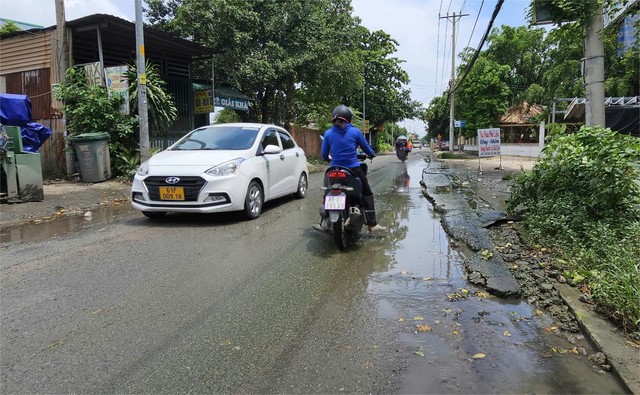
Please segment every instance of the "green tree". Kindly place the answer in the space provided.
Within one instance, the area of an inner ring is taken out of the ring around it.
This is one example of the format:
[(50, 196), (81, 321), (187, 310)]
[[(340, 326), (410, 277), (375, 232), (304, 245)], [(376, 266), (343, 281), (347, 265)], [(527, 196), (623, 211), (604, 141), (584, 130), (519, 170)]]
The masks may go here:
[[(283, 123), (292, 121), (303, 123), (316, 120), (319, 114), (329, 113), (336, 104), (342, 102), (361, 112), (363, 82), (371, 95), (371, 109), (367, 104), (366, 113), (368, 120), (396, 120), (412, 113), (418, 105), (410, 100), (409, 92), (400, 87), (408, 82), (408, 76), (399, 66), (401, 62), (388, 56), (395, 51), (396, 43), (383, 32), (370, 33), (352, 14), (351, 0), (289, 0), (180, 0), (168, 1), (152, 0), (148, 2), (147, 16), (155, 26), (212, 48), (216, 54), (214, 59), (217, 80), (230, 85), (255, 98), (255, 102), (246, 118), (264, 122)], [(203, 77), (209, 73), (210, 65), (202, 67)]]
[(443, 137), (448, 133), (449, 121), (449, 116), (450, 108), (445, 91), (445, 96), (440, 96), (433, 98), (427, 108), (422, 113), (421, 118), (427, 125), (429, 138), (436, 138), (439, 134)]
[[(159, 132), (165, 130), (173, 124), (177, 117), (177, 110), (175, 102), (170, 94), (166, 91), (165, 87), (166, 83), (161, 77), (156, 65), (148, 60), (145, 61), (146, 87), (148, 110), (148, 115), (151, 131)], [(131, 111), (137, 114), (138, 106), (137, 63), (128, 67), (126, 75), (129, 83), (129, 88), (128, 88), (131, 107)]]
[[(516, 104), (522, 102), (524, 93), (534, 84), (538, 84), (544, 74), (547, 57), (547, 45), (544, 41), (544, 28), (532, 28), (524, 26), (514, 27), (504, 25), (500, 28), (494, 28), (489, 35), (487, 50), (482, 53), (487, 59), (510, 68), (506, 82), (511, 91), (513, 99), (510, 104)], [(531, 97), (531, 92), (527, 95)]]
[(465, 81), (456, 92), (456, 118), (468, 120), (463, 132), (466, 137), (474, 137), (478, 128), (488, 128), (497, 124), (497, 117), (505, 112), (509, 106), (511, 91), (507, 84), (511, 68), (507, 65), (502, 65), (490, 59), (480, 56), (469, 73)]
[[(411, 100), (410, 91), (402, 86), (409, 83), (409, 76), (401, 67), (403, 61), (392, 56), (397, 50), (398, 42), (383, 31), (370, 32), (365, 28), (361, 27), (361, 49), (358, 54), (363, 66), (362, 74), (364, 87), (366, 118), (372, 127), (381, 126), (386, 122), (396, 122), (402, 119), (417, 117), (420, 113), (420, 103)], [(362, 102), (362, 84), (346, 98), (346, 102), (352, 105)]]
[(8, 20), (4, 22), (4, 23), (0, 28), (0, 34), (2, 34), (20, 31), (21, 30), (15, 22)]
[(226, 108), (219, 111), (216, 115), (214, 120), (214, 124), (232, 123), (241, 121), (241, 117), (239, 116), (237, 112), (231, 109)]
[(583, 40), (580, 26), (576, 23), (571, 23), (563, 26), (563, 29), (554, 29), (546, 36), (544, 41), (545, 45), (548, 49), (547, 58), (547, 65), (541, 79), (545, 92), (545, 101), (540, 104), (549, 103), (556, 97), (584, 97), (585, 93), (581, 70), (581, 60), (583, 56)]

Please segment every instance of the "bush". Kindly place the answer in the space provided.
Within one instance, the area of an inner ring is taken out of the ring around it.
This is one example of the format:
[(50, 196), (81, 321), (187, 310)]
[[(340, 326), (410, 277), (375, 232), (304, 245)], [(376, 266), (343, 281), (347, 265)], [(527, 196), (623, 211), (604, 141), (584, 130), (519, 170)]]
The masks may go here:
[(127, 156), (130, 147), (138, 145), (135, 139), (135, 132), (137, 125), (137, 117), (119, 113), (123, 98), (117, 95), (109, 97), (104, 87), (88, 85), (82, 68), (72, 68), (67, 69), (64, 82), (55, 88), (54, 93), (55, 98), (64, 102), (63, 110), (65, 115), (68, 135), (72, 136), (85, 133), (100, 132), (109, 132), (109, 148), (115, 176), (128, 176), (121, 170), (128, 166), (127, 160), (123, 160), (123, 156)]
[(554, 129), (550, 135), (553, 139), (544, 149), (539, 161), (530, 172), (519, 174), (512, 187), (512, 194), (509, 200), (509, 210), (514, 211), (518, 206), (524, 209), (525, 226), (532, 243), (543, 244), (557, 249), (571, 271), (587, 271), (596, 275), (585, 277), (585, 281), (591, 290), (600, 310), (608, 312), (609, 316), (628, 326), (640, 323), (640, 252), (640, 156), (640, 140), (598, 127), (582, 127), (577, 133), (565, 134), (564, 128)]

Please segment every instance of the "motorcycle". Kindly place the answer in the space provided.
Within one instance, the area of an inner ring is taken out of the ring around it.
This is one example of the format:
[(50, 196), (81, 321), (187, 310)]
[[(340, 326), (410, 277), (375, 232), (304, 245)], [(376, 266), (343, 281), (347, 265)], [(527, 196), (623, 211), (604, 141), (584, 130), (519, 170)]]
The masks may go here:
[[(347, 168), (339, 166), (331, 166), (326, 170), (322, 188), (325, 192), (322, 205), (319, 210), (321, 218), (320, 226), (324, 231), (332, 233), (335, 244), (342, 251), (358, 240), (361, 229), (366, 223), (362, 199), (362, 183), (359, 177)], [(367, 174), (368, 166), (364, 161), (367, 155), (359, 152), (358, 156), (362, 170)]]
[(411, 149), (407, 147), (406, 143), (400, 143), (396, 145), (396, 154), (398, 158), (399, 159), (404, 163), (408, 157), (409, 152), (411, 152)]

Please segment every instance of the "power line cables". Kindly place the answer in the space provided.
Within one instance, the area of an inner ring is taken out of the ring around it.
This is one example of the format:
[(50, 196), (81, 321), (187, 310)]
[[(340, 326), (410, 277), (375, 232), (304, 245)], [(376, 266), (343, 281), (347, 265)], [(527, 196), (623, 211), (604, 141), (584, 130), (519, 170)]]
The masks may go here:
[(475, 31), (476, 26), (484, 4), (484, 0), (482, 0), (474, 25), (470, 36), (468, 42), (467, 46), (465, 48), (469, 47), (470, 43), (471, 40)]
[(455, 84), (451, 90), (451, 92), (455, 92), (460, 86), (463, 82), (473, 66), (478, 57), (484, 43), (487, 37), (491, 30), (493, 24), (500, 10), (504, 0), (498, 0), (490, 21), (486, 30), (475, 52), (464, 73), (459, 82)]
[(440, 5), (438, 15), (438, 20), (439, 22), (438, 27), (437, 40), (436, 57), (435, 82), (434, 91), (434, 95), (437, 94), (438, 79), (438, 75), (439, 53), (439, 42), (441, 21), (440, 20), (441, 13), (443, 0), (440, 0)]

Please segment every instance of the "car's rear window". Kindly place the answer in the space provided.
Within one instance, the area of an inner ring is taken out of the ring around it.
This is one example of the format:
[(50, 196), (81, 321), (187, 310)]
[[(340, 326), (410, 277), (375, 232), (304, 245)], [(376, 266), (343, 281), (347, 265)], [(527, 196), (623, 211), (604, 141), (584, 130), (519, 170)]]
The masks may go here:
[(254, 143), (260, 128), (254, 127), (224, 126), (218, 126), (214, 127), (207, 127), (194, 130), (177, 142), (170, 150), (242, 150), (250, 148)]

